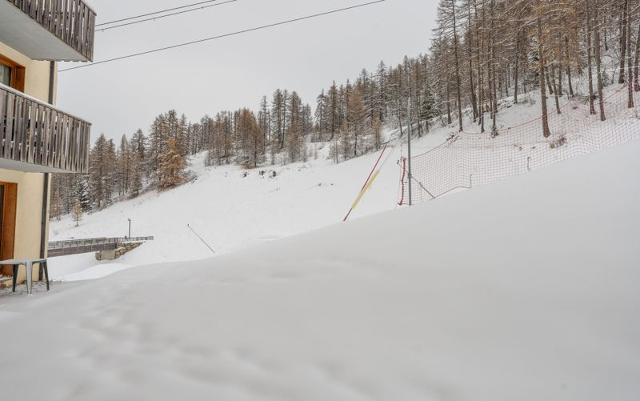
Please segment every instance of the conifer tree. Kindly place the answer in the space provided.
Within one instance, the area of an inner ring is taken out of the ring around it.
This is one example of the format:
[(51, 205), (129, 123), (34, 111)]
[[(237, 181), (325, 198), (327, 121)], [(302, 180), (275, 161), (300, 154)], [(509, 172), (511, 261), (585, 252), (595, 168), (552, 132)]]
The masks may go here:
[(77, 201), (74, 205), (72, 211), (72, 215), (74, 223), (75, 221), (75, 226), (78, 227), (81, 220), (82, 220), (83, 214), (82, 206), (81, 206), (79, 201)]
[(263, 161), (264, 149), (263, 142), (264, 137), (254, 113), (247, 109), (241, 109), (238, 114), (238, 133), (241, 143), (241, 152), (239, 158), (238, 163), (248, 168), (255, 168)]
[(129, 190), (130, 185), (131, 161), (130, 144), (125, 134), (121, 138), (120, 144), (117, 155), (117, 171), (116, 175), (118, 191), (119, 196), (125, 196)]
[(266, 164), (306, 161), (309, 146), (317, 151), (325, 141), (330, 147), (330, 157), (337, 162), (361, 155), (383, 145), (384, 129), (399, 129), (400, 138), (404, 135), (409, 113), (420, 137), (435, 124), (454, 124), (462, 130), (464, 109), (470, 110), (481, 134), (485, 133), (488, 114), (492, 136), (497, 135), (497, 119), (505, 99), (512, 95), (516, 104), (525, 92), (540, 92), (540, 130), (544, 139), (553, 135), (549, 106), (559, 113), (561, 96), (584, 96), (590, 112), (606, 120), (605, 86), (618, 81), (627, 85), (629, 107), (635, 106), (634, 93), (640, 89), (640, 0), (439, 0), (438, 26), (427, 54), (404, 58), (398, 65), (388, 67), (382, 61), (371, 75), (363, 68), (354, 81), (333, 82), (316, 97), (314, 111), (294, 90), (276, 89), (270, 97), (263, 96), (255, 113), (246, 108), (206, 115), (196, 122), (190, 122), (175, 110), (160, 114), (152, 122), (147, 136), (140, 130), (132, 136), (119, 138), (117, 146), (103, 135), (98, 137), (90, 153), (90, 170), (88, 176), (53, 175), (51, 216), (71, 213), (78, 198), (85, 212), (107, 207), (114, 196), (134, 197), (146, 190), (175, 186), (184, 181), (188, 155), (207, 150), (206, 163), (212, 165), (235, 163), (251, 168)]
[(160, 189), (167, 189), (175, 187), (183, 183), (185, 178), (186, 162), (184, 155), (181, 154), (181, 150), (178, 141), (175, 137), (169, 137), (166, 142), (166, 147), (159, 157), (158, 183)]
[(357, 157), (359, 154), (364, 153), (366, 144), (365, 140), (368, 133), (367, 126), (367, 114), (365, 108), (362, 94), (360, 90), (356, 89), (350, 96), (348, 106), (348, 114), (347, 133), (350, 137), (349, 142), (353, 143), (353, 148), (349, 155), (345, 155), (345, 158), (353, 157)]

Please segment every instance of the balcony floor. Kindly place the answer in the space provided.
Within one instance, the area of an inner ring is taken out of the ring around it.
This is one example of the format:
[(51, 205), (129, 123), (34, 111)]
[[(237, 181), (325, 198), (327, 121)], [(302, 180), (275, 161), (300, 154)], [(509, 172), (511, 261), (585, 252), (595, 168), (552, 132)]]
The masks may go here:
[(42, 165), (16, 161), (0, 157), (0, 169), (18, 171), (28, 173), (69, 173), (69, 171), (54, 168), (47, 166)]

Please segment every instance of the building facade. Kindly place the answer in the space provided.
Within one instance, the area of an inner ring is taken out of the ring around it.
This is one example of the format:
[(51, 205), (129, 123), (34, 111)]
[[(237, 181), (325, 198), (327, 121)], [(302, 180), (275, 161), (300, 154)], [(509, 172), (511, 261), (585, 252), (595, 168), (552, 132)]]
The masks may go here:
[[(87, 173), (88, 169), (91, 123), (56, 108), (57, 61), (92, 62), (96, 14), (83, 0), (0, 0), (0, 260), (42, 258), (47, 256), (50, 173)], [(4, 268), (0, 273), (10, 275), (12, 270)]]

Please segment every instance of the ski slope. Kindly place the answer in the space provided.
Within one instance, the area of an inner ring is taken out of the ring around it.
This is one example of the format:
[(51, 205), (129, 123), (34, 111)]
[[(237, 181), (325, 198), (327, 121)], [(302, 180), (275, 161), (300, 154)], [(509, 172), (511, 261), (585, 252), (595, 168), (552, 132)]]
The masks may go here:
[[(370, 154), (338, 164), (328, 159), (329, 143), (317, 149), (318, 159), (284, 166), (271, 166), (255, 170), (245, 170), (237, 166), (204, 167), (204, 153), (191, 159), (191, 168), (198, 177), (196, 181), (166, 192), (149, 192), (136, 199), (117, 203), (102, 211), (84, 216), (78, 228), (68, 215), (60, 221), (52, 221), (50, 240), (80, 238), (124, 236), (128, 234), (128, 218), (132, 218), (132, 236), (154, 235), (155, 239), (113, 263), (98, 263), (92, 254), (51, 259), (51, 270), (55, 279), (71, 281), (100, 277), (132, 266), (171, 261), (196, 260), (212, 256), (211, 251), (188, 229), (188, 224), (213, 247), (217, 254), (223, 254), (341, 222), (361, 188), (380, 153)], [(394, 140), (384, 157), (386, 161), (379, 177), (350, 218), (354, 219), (396, 208), (399, 197), (400, 168), (397, 163), (403, 150), (399, 142)], [(415, 146), (417, 150), (428, 149), (443, 142), (449, 133), (449, 128), (442, 128), (419, 141)], [(260, 170), (277, 172), (275, 179), (260, 175)]]
[[(220, 255), (336, 224), (345, 216), (380, 154), (369, 154), (337, 165), (329, 158), (329, 143), (308, 145), (311, 157), (308, 162), (246, 170), (236, 166), (204, 167), (204, 153), (191, 159), (191, 168), (197, 177), (196, 181), (166, 192), (149, 192), (136, 199), (118, 203), (104, 210), (84, 217), (78, 228), (69, 216), (51, 224), (51, 240), (100, 237), (116, 237), (128, 235), (128, 219), (132, 218), (133, 236), (155, 236), (155, 241), (147, 243), (113, 263), (96, 261), (93, 254), (54, 258), (50, 262), (52, 277), (57, 280), (70, 281), (98, 278), (135, 266), (174, 261), (196, 260), (212, 257), (211, 247)], [(535, 92), (522, 95), (520, 104), (514, 104), (511, 98), (502, 99), (497, 124), (498, 130), (504, 134), (490, 140), (488, 132), (482, 135), (465, 132), (462, 139), (447, 148), (444, 157), (415, 165), (414, 175), (438, 195), (473, 180), (474, 185), (491, 183), (506, 176), (525, 173), (538, 159), (547, 161), (541, 166), (567, 158), (571, 154), (586, 153), (610, 146), (610, 136), (633, 137), (640, 137), (640, 121), (632, 110), (627, 110), (624, 87), (615, 85), (607, 89), (609, 118), (605, 124), (588, 115), (588, 106), (578, 98), (569, 100), (560, 116), (552, 115), (550, 121), (555, 135), (567, 135), (569, 144), (553, 151), (548, 144), (557, 137), (543, 140), (537, 119), (540, 113)], [(397, 132), (386, 132), (391, 145), (383, 158), (383, 166), (379, 176), (350, 217), (355, 219), (398, 208), (401, 171), (398, 161), (406, 152), (406, 135), (399, 141)], [(418, 155), (439, 145), (458, 132), (456, 125), (444, 126), (439, 123), (429, 134), (413, 141), (413, 154)], [(480, 169), (459, 174), (462, 168), (477, 158)], [(478, 131), (468, 115), (464, 124), (467, 130)], [(508, 129), (525, 123), (528, 130), (524, 133)], [(428, 198), (416, 185), (414, 194)], [(519, 151), (525, 144), (533, 150)], [(269, 178), (273, 170), (276, 178)]]
[[(133, 399), (137, 400), (312, 401), (417, 400), (477, 401), (520, 400), (636, 401), (640, 388), (640, 268), (640, 157), (639, 141), (509, 179), (410, 208), (391, 211), (199, 261), (160, 264), (132, 269), (99, 280), (56, 285), (49, 295), (40, 290), (33, 296), (0, 296), (0, 332), (10, 345), (0, 355), (2, 399), (89, 401)], [(247, 213), (262, 200), (238, 198), (238, 208), (227, 213)], [(184, 187), (161, 197), (178, 202)], [(325, 207), (340, 217), (343, 205)], [(197, 205), (215, 205), (215, 195)], [(343, 192), (336, 173), (334, 192)], [(319, 194), (310, 187), (307, 201)], [(223, 179), (216, 174), (199, 182)], [(159, 202), (159, 197), (139, 202)]]

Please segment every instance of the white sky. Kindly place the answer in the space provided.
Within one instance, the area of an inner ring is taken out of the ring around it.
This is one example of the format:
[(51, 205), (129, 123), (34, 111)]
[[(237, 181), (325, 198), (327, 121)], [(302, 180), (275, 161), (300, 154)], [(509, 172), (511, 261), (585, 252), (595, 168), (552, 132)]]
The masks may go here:
[[(387, 2), (343, 13), (146, 56), (60, 73), (59, 78), (58, 101), (60, 107), (93, 123), (92, 134), (94, 138), (101, 133), (116, 138), (141, 128), (146, 132), (156, 114), (173, 109), (186, 114), (189, 119), (196, 120), (206, 114), (248, 106), (255, 109), (263, 95), (269, 95), (278, 87), (298, 91), (305, 101), (315, 105), (315, 97), (334, 80), (340, 83), (357, 76), (363, 67), (373, 70), (382, 59), (388, 65), (399, 63), (405, 54), (413, 56), (426, 51), (435, 21), (437, 0), (387, 0)], [(229, 32), (360, 3), (366, 0), (240, 0), (235, 3), (110, 31), (96, 33), (95, 61)], [(98, 23), (194, 2), (196, 0), (90, 0), (98, 15)]]

